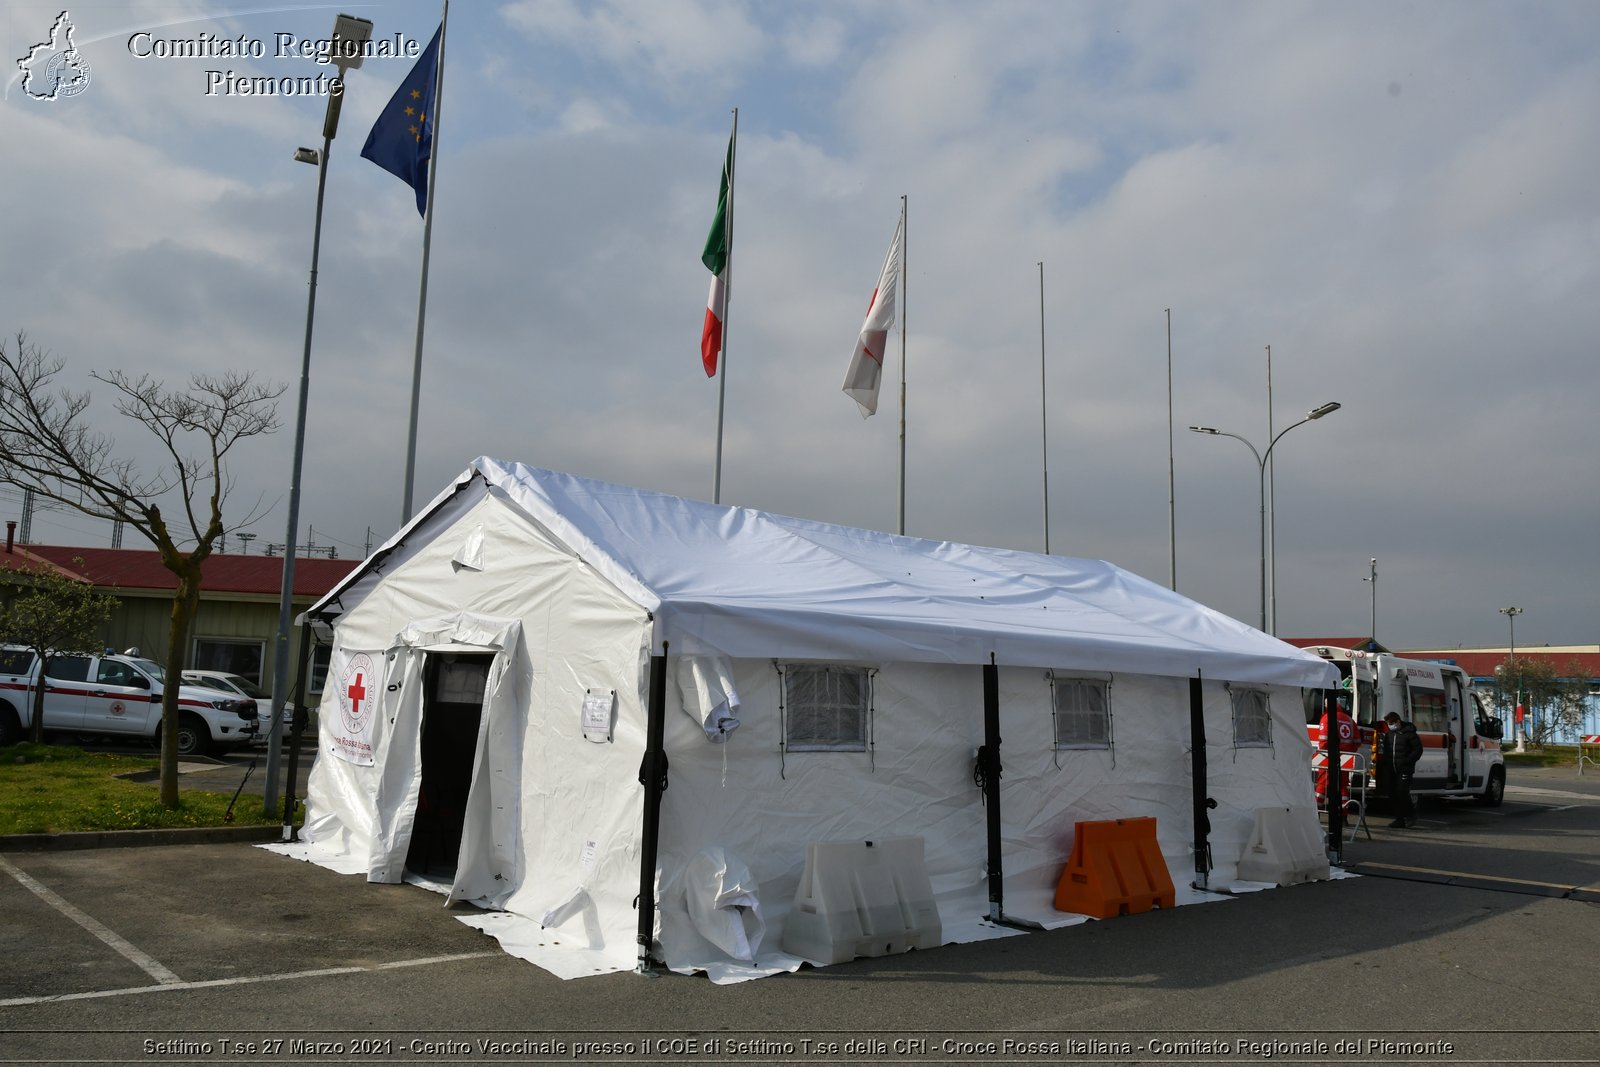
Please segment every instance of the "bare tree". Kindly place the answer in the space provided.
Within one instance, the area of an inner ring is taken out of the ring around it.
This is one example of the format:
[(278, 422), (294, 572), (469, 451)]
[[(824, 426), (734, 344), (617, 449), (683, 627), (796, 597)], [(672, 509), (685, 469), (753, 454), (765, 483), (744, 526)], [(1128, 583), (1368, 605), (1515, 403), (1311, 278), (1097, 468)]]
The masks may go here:
[[(54, 390), (53, 381), (65, 364), (18, 333), (12, 350), (0, 341), (0, 484), (9, 484), (100, 519), (128, 524), (155, 546), (165, 567), (176, 576), (165, 666), (170, 679), (178, 679), (187, 662), (187, 641), (201, 591), (201, 566), (224, 531), (222, 506), (233, 485), (226, 466), (227, 454), (242, 441), (277, 429), (276, 402), (284, 387), (255, 382), (252, 373), (192, 374), (187, 390), (171, 390), (145, 374), (134, 379), (120, 370), (90, 375), (116, 392), (115, 411), (142, 424), (158, 439), (165, 454), (155, 474), (144, 474), (137, 460), (118, 456), (115, 441), (88, 425), (89, 394)], [(178, 684), (168, 684), (163, 692), (160, 801), (168, 808), (178, 805), (177, 766)], [(175, 521), (160, 509), (163, 499), (182, 505)]]

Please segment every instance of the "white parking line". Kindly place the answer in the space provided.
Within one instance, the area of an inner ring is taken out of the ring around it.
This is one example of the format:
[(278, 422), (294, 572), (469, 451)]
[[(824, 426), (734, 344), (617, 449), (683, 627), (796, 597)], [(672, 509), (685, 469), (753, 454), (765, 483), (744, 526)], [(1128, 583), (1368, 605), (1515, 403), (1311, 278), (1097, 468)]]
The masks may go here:
[(92, 917), (86, 914), (0, 856), (0, 868), (37, 896), (127, 959), (164, 986), (180, 985), (183, 981), (176, 974)]
[(381, 971), (391, 969), (420, 966), (506, 955), (502, 950), (485, 951), (397, 961), (365, 966), (348, 966), (257, 976), (238, 977), (201, 981), (64, 994), (16, 998), (0, 1000), (0, 1008), (6, 1007), (113, 997), (156, 992), (169, 992), (293, 980), (307, 978)]

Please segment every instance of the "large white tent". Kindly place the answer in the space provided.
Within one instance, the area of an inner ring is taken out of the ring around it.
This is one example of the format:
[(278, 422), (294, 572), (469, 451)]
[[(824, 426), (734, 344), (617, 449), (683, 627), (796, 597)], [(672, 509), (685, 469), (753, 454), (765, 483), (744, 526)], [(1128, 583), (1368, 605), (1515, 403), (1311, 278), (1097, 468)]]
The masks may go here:
[[(1315, 822), (1301, 688), (1336, 684), (1330, 664), (1105, 562), (929, 541), (708, 504), (481, 457), (306, 616), (332, 625), (333, 645), (301, 845), (289, 851), (375, 881), (399, 881), (410, 867), (442, 869), (450, 898), (492, 909), (478, 923), (514, 952), (570, 975), (657, 963), (736, 976), (798, 966), (779, 937), (804, 873), (808, 847), (823, 842), (917, 838), (946, 941), (972, 936), (969, 921), (1051, 924), (1051, 895), (1080, 821), (1153, 816), (1162, 855), (1176, 883), (1227, 888), (1260, 808)], [(715, 931), (731, 915), (734, 946)]]

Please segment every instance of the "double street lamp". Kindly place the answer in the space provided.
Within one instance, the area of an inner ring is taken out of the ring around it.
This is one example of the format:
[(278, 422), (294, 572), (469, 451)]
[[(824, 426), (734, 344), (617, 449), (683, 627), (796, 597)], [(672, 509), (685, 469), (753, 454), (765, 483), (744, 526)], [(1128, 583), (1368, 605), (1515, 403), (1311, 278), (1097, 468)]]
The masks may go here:
[(1507, 669), (1514, 679), (1515, 691), (1513, 709), (1513, 728), (1516, 745), (1515, 751), (1519, 753), (1525, 751), (1523, 723), (1517, 720), (1516, 711), (1521, 710), (1521, 698), (1520, 675), (1516, 674), (1515, 651), (1515, 618), (1522, 613), (1522, 609), (1514, 606), (1497, 610), (1508, 617), (1509, 628), (1509, 665)]
[(1306, 417), (1290, 425), (1273, 437), (1264, 452), (1259, 450), (1243, 436), (1210, 427), (1190, 426), (1191, 431), (1208, 435), (1228, 437), (1241, 441), (1249, 449), (1258, 463), (1260, 491), (1260, 619), (1259, 628), (1264, 632), (1268, 630), (1267, 611), (1267, 508), (1266, 478), (1267, 463), (1276, 444), (1290, 431), (1308, 422), (1317, 420), (1340, 409), (1340, 402), (1329, 402), (1310, 411)]
[[(264, 806), (266, 816), (272, 815), (277, 802), (282, 739), (282, 710), (287, 700), (290, 632), (300, 497), (321, 236), (329, 154), (336, 134), (343, 96), (345, 73), (362, 65), (362, 47), (371, 39), (372, 21), (339, 13), (335, 21), (331, 61), (339, 68), (339, 76), (331, 83), (324, 118), (322, 149), (298, 147), (294, 160), (318, 167), (318, 177), (307, 304), (298, 397), (278, 621), (274, 645), (274, 666)], [(291, 839), (292, 815), (284, 812), (284, 840)]]

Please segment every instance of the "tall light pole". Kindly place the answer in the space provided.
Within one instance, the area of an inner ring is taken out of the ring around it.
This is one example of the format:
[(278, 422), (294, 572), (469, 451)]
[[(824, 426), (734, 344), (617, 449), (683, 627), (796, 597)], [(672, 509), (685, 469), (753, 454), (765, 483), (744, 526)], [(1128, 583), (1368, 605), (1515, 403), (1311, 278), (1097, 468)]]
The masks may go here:
[[(342, 103), (345, 71), (362, 66), (362, 46), (371, 38), (372, 21), (341, 14), (336, 17), (332, 38), (331, 61), (339, 68), (339, 76), (331, 82), (325, 113), (322, 150), (299, 148), (294, 154), (295, 160), (319, 167), (308, 296), (298, 400), (277, 633), (275, 640), (271, 712), (268, 728), (268, 758), (264, 787), (264, 811), (269, 818), (277, 808), (282, 739), (281, 718), (288, 691), (289, 645), (300, 495), (320, 243), (329, 153), (336, 132)], [(288, 841), (290, 827), (285, 825), (284, 839)]]
[(1190, 426), (1192, 432), (1233, 438), (1245, 444), (1257, 461), (1259, 473), (1260, 501), (1260, 620), (1259, 629), (1268, 632), (1267, 611), (1267, 532), (1268, 526), (1266, 481), (1267, 463), (1276, 444), (1289, 432), (1305, 423), (1319, 419), (1340, 409), (1340, 402), (1329, 402), (1310, 411), (1306, 417), (1287, 427), (1271, 439), (1265, 451), (1260, 451), (1245, 437), (1210, 427)]
[(1514, 626), (1515, 617), (1523, 612), (1519, 607), (1512, 606), (1498, 610), (1507, 616), (1510, 628), (1508, 649), (1509, 657), (1508, 669), (1513, 676), (1515, 687), (1513, 711), (1513, 729), (1515, 736), (1517, 753), (1525, 751), (1522, 725), (1515, 720), (1515, 709), (1521, 706), (1520, 678), (1516, 676), (1515, 665), (1515, 649)]
[(1048, 485), (1047, 406), (1045, 386), (1046, 380), (1044, 322), (1045, 307), (1043, 262), (1039, 260), (1040, 326), (1041, 403), (1041, 439), (1043, 486), (1043, 539), (1044, 553), (1050, 555)]
[(1376, 646), (1376, 582), (1378, 574), (1376, 565), (1378, 560), (1374, 557), (1370, 561), (1370, 577), (1363, 580), (1371, 584), (1371, 629), (1369, 635), (1369, 640), (1372, 645)]
[[(1267, 465), (1267, 495), (1269, 520), (1268, 545), (1269, 572), (1268, 577), (1269, 603), (1268, 621), (1272, 632), (1276, 632), (1276, 544), (1275, 511), (1276, 494), (1275, 481), (1275, 465), (1269, 461)], [(1266, 356), (1267, 434), (1269, 441), (1274, 439), (1274, 419), (1271, 344), (1265, 346)]]
[(1177, 566), (1176, 557), (1175, 495), (1174, 427), (1173, 418), (1173, 392), (1171, 326), (1171, 309), (1167, 307), (1165, 311), (1166, 319), (1168, 420), (1169, 470), (1169, 521), (1170, 587), (1175, 592), (1177, 588), (1176, 581)]

